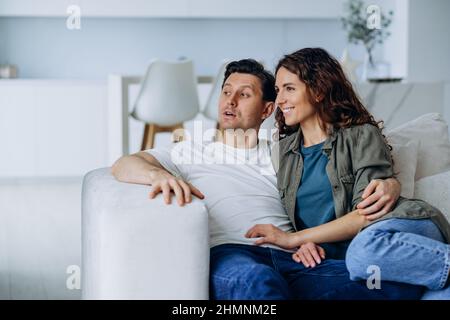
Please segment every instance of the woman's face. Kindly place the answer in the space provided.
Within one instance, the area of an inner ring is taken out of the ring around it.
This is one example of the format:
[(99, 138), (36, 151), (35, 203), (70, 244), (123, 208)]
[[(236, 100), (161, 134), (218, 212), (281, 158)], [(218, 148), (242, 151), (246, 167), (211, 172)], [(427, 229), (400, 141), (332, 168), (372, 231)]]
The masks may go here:
[(309, 95), (305, 83), (300, 80), (298, 76), (281, 66), (276, 75), (276, 79), (275, 88), (277, 93), (276, 106), (280, 108), (284, 116), (286, 125), (291, 126), (304, 123), (309, 120), (314, 118), (316, 112), (314, 107), (310, 102)]

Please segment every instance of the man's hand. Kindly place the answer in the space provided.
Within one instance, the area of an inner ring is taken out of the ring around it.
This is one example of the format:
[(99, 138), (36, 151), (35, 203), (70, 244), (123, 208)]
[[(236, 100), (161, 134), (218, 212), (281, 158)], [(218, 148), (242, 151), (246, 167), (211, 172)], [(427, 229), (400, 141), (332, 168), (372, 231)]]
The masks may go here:
[(300, 247), (292, 256), (293, 260), (298, 263), (302, 263), (305, 267), (309, 267), (314, 268), (316, 264), (320, 264), (322, 259), (325, 259), (325, 250), (321, 247), (312, 242), (308, 242), (300, 246)]
[(395, 178), (390, 178), (385, 180), (372, 180), (368, 186), (365, 189), (362, 195), (362, 200), (357, 206), (361, 214), (366, 215), (366, 219), (371, 221), (379, 218), (390, 212), (400, 196), (401, 185)]
[(204, 199), (204, 195), (195, 187), (179, 178), (177, 178), (172, 175), (164, 170), (156, 169), (152, 173), (152, 189), (149, 194), (150, 199), (153, 199), (158, 193), (162, 192), (166, 204), (171, 204), (171, 192), (174, 191), (177, 201), (180, 206), (184, 206), (185, 203), (190, 203), (192, 200), (192, 194), (196, 196), (201, 199)]
[(257, 245), (268, 243), (276, 245), (282, 248), (289, 249), (295, 248), (296, 246), (293, 240), (293, 233), (287, 233), (278, 228), (271, 224), (257, 224), (249, 229), (245, 235), (246, 238), (253, 238), (262, 237), (254, 242), (254, 244)]

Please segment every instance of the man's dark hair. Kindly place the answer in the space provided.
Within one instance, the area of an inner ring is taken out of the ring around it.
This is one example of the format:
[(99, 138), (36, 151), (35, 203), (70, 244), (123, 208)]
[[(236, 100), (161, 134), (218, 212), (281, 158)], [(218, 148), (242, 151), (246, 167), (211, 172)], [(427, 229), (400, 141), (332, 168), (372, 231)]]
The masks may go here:
[(250, 74), (255, 76), (260, 79), (262, 92), (263, 92), (263, 100), (269, 102), (274, 102), (276, 98), (275, 83), (275, 79), (272, 73), (264, 69), (264, 66), (260, 63), (253, 59), (245, 59), (237, 61), (232, 61), (227, 65), (222, 85), (222, 89), (228, 77), (233, 73), (237, 73)]

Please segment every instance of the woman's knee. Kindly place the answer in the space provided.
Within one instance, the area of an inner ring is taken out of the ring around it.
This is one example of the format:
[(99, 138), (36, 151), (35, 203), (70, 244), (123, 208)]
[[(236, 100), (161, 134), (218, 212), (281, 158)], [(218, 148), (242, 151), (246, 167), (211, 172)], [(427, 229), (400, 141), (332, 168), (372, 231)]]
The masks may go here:
[(378, 258), (377, 249), (377, 242), (385, 235), (385, 231), (375, 230), (364, 230), (355, 237), (351, 242), (347, 250), (345, 260), (347, 269), (352, 280), (357, 280), (366, 279), (370, 273), (367, 268), (372, 265), (377, 265)]

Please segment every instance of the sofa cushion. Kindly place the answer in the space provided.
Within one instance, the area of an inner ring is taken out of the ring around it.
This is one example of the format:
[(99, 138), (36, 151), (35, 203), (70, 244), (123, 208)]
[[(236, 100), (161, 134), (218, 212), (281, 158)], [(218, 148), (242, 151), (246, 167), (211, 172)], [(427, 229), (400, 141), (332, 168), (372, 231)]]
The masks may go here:
[(391, 144), (392, 148), (392, 154), (394, 161), (394, 171), (397, 175), (397, 179), (401, 184), (401, 196), (407, 198), (413, 198), (414, 194), (414, 180), (417, 164), (417, 160), (419, 143), (416, 141), (408, 141), (405, 145), (399, 144)]
[(442, 116), (436, 113), (431, 113), (422, 116), (390, 131), (387, 134), (388, 141), (392, 144), (406, 145), (407, 142), (415, 140), (419, 142), (417, 165), (415, 176), (416, 181), (422, 178), (450, 170), (450, 144), (448, 132), (448, 126)]
[(439, 209), (447, 218), (450, 223), (450, 171), (439, 173), (439, 174), (427, 177), (421, 179), (415, 183), (415, 192), (414, 196), (415, 198), (424, 200), (428, 202), (432, 205)]

